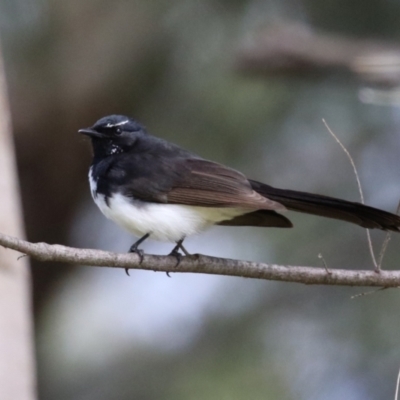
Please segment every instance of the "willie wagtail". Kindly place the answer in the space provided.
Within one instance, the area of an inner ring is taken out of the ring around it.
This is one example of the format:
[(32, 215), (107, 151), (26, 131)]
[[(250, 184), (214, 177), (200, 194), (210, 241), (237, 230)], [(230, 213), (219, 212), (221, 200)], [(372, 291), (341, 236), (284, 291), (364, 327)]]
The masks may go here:
[(130, 252), (137, 252), (142, 257), (142, 251), (137, 247), (148, 238), (176, 243), (171, 255), (179, 256), (179, 249), (188, 254), (182, 245), (183, 240), (188, 236), (201, 232), (213, 225), (275, 227), (288, 228), (293, 226), (290, 220), (279, 213), (287, 209), (350, 222), (363, 227), (394, 231), (400, 231), (400, 216), (358, 203), (305, 192), (280, 189), (246, 178), (242, 173), (218, 163), (207, 160), (164, 140), (150, 135), (143, 126), (133, 119), (119, 115), (112, 115), (100, 119), (92, 127), (78, 131), (91, 138), (94, 156), (89, 172), (89, 179), (92, 196), (95, 202), (105, 216), (130, 232), (141, 238), (130, 247)]

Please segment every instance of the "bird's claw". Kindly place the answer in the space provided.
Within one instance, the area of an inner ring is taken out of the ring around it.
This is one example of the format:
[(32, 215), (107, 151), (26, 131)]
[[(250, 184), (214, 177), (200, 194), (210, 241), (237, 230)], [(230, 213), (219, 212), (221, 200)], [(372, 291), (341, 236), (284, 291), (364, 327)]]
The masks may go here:
[(137, 246), (133, 245), (129, 250), (129, 253), (135, 253), (139, 256), (140, 260), (140, 265), (143, 261), (144, 257), (144, 251), (142, 249), (138, 249)]
[[(128, 252), (129, 253), (134, 253), (138, 255), (140, 260), (139, 262), (139, 266), (143, 261), (144, 257), (144, 251), (140, 249), (137, 248), (137, 244), (136, 246), (135, 244), (131, 246)], [(130, 276), (129, 272), (129, 268), (127, 267), (126, 266), (125, 271), (128, 276)]]
[(175, 266), (173, 267), (175, 268), (179, 265), (182, 259), (182, 255), (180, 254), (178, 250), (174, 249), (169, 255), (170, 256), (172, 256), (176, 258), (177, 262)]

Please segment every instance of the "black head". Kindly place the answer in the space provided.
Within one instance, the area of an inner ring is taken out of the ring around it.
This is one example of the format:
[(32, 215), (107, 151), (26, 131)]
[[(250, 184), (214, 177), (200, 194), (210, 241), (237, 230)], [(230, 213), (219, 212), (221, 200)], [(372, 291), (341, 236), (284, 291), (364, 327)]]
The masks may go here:
[(95, 157), (104, 157), (115, 154), (126, 152), (133, 148), (138, 138), (146, 134), (145, 128), (133, 119), (120, 115), (112, 115), (101, 118), (91, 127), (86, 129), (82, 129), (77, 132), (88, 136), (91, 138)]

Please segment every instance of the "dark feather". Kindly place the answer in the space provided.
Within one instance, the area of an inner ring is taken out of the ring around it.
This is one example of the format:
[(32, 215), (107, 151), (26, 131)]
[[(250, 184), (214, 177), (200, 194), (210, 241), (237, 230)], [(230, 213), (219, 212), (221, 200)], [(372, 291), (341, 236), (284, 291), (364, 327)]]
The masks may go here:
[(266, 198), (254, 191), (245, 176), (241, 173), (217, 163), (198, 158), (183, 150), (176, 153), (170, 144), (160, 140), (158, 150), (153, 142), (150, 149), (140, 147), (140, 142), (131, 152), (121, 154), (114, 158), (115, 162), (107, 169), (107, 182), (112, 182), (114, 187), (109, 189), (110, 192), (117, 192), (122, 190), (123, 195), (136, 199), (159, 203), (180, 204), (207, 207), (231, 207), (249, 209), (249, 211), (260, 209), (273, 210), (285, 210), (282, 205)]
[(400, 225), (400, 217), (394, 214), (355, 202), (348, 201), (321, 195), (290, 190), (278, 189), (262, 183), (250, 180), (253, 189), (262, 195), (282, 204), (289, 210), (312, 214), (345, 221), (359, 225), (365, 228), (376, 228), (384, 230), (399, 231)]
[(268, 210), (259, 210), (250, 213), (238, 216), (230, 220), (220, 222), (218, 225), (229, 226), (243, 226), (266, 227), (273, 227), (290, 228), (293, 226), (290, 220), (282, 215), (274, 211)]
[(243, 174), (219, 164), (201, 159), (188, 159), (183, 162), (187, 172), (174, 185), (167, 195), (169, 203), (176, 204), (184, 204), (197, 206), (220, 207), (239, 207), (253, 209), (280, 210), (285, 210), (280, 204), (272, 201), (260, 195), (253, 190), (248, 180)]

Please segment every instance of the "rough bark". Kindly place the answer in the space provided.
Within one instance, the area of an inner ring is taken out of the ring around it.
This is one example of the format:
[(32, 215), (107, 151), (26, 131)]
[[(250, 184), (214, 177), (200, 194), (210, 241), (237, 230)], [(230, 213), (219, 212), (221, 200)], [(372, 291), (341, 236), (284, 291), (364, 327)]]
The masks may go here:
[(9, 236), (0, 233), (0, 245), (20, 252), (41, 261), (52, 261), (107, 267), (150, 270), (164, 272), (201, 273), (219, 275), (224, 275), (308, 284), (355, 286), (388, 287), (400, 287), (400, 271), (384, 271), (376, 272), (372, 270), (351, 270), (298, 266), (287, 266), (211, 257), (203, 255), (195, 255), (182, 257), (179, 264), (174, 256), (144, 255), (142, 263), (138, 254), (116, 253), (91, 249), (80, 249), (59, 245), (52, 245), (45, 243), (32, 243)]

